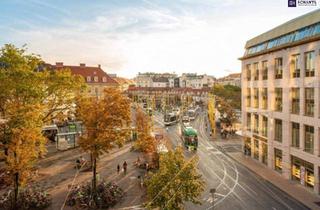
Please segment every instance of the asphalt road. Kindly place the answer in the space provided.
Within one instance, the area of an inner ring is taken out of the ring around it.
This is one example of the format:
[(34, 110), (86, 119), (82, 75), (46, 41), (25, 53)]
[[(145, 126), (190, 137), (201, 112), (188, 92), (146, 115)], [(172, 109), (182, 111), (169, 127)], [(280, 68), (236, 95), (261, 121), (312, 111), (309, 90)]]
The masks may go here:
[[(186, 156), (189, 157), (196, 154), (199, 158), (199, 163), (198, 167), (206, 183), (206, 189), (202, 196), (202, 206), (186, 203), (185, 206), (187, 210), (206, 210), (213, 209), (236, 210), (240, 209), (249, 210), (258, 210), (262, 209), (271, 210), (294, 209), (299, 210), (309, 209), (298, 201), (276, 187), (255, 174), (242, 165), (232, 159), (226, 154), (219, 150), (219, 149), (209, 138), (208, 134), (205, 129), (206, 114), (202, 112), (192, 124), (198, 131), (199, 146), (197, 152), (192, 152), (186, 151)], [(179, 125), (174, 125), (169, 127), (168, 133), (173, 145), (176, 146), (183, 145), (179, 135)], [(154, 119), (158, 124), (163, 125), (163, 116), (157, 113)], [(211, 188), (215, 188), (216, 190), (214, 201), (214, 205), (213, 206), (212, 197), (209, 192)]]

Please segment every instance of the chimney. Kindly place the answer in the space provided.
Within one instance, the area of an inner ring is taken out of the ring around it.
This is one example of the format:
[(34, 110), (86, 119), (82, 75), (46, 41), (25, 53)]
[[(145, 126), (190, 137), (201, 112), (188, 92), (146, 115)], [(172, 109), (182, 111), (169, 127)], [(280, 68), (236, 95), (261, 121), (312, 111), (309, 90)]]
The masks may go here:
[(84, 63), (80, 63), (80, 67), (85, 67), (87, 65)]
[(98, 68), (101, 68), (101, 66), (102, 65), (98, 64)]
[(63, 67), (63, 62), (56, 62), (56, 67)]

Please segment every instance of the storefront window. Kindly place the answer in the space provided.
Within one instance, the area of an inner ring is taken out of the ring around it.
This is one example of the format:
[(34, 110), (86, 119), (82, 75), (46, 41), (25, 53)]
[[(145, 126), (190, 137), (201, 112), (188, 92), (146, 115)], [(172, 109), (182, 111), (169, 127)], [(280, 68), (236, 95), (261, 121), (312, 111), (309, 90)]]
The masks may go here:
[(314, 168), (313, 164), (303, 160), (294, 156), (292, 156), (291, 161), (291, 170), (292, 180), (294, 180), (298, 181), (301, 185), (306, 186), (312, 188), (314, 187)]
[(244, 142), (245, 140), (244, 145), (244, 154), (250, 156), (251, 156), (251, 138), (249, 137), (245, 137)]
[(282, 150), (276, 149), (275, 147), (274, 151), (275, 161), (275, 170), (279, 172), (282, 172)]
[(263, 162), (266, 166), (267, 165), (268, 159), (268, 147), (266, 143), (262, 143), (262, 164)]
[(257, 160), (259, 160), (259, 141), (255, 139), (254, 140), (254, 158)]

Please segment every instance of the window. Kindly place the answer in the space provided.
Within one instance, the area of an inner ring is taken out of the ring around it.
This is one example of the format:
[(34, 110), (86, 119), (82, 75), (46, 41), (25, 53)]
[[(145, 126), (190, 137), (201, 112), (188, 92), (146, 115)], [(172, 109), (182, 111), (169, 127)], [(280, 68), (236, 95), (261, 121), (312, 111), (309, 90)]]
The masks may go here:
[(247, 130), (250, 131), (251, 131), (251, 113), (247, 113)]
[(89, 76), (87, 76), (87, 82), (91, 82), (91, 77)]
[(275, 137), (274, 135), (275, 141), (283, 142), (282, 141), (282, 121), (278, 119), (275, 119)]
[(275, 147), (274, 151), (275, 161), (275, 170), (279, 172), (282, 172), (282, 150), (276, 149)]
[(94, 76), (94, 81), (97, 82), (98, 82), (98, 77), (96, 76)]
[(291, 91), (291, 113), (294, 114), (299, 114), (300, 110), (300, 89), (298, 88), (292, 88)]
[(305, 125), (305, 140), (304, 151), (309, 153), (313, 154), (314, 150), (314, 127), (312, 126)]
[(290, 146), (294, 147), (299, 148), (300, 134), (300, 127), (299, 123), (296, 123), (292, 122), (292, 129), (291, 134), (292, 140), (291, 144), (293, 144)]
[(264, 116), (263, 115), (262, 122), (262, 128), (261, 132), (262, 136), (267, 137), (268, 133), (267, 135), (268, 131), (268, 118)]
[(257, 160), (259, 160), (259, 141), (256, 139), (254, 139), (254, 156), (253, 157)]
[(314, 88), (305, 88), (305, 115), (308, 116), (313, 117), (314, 115)]
[(254, 108), (258, 108), (259, 106), (259, 89), (258, 88), (254, 88)]
[(254, 71), (254, 80), (259, 80), (259, 72), (258, 63), (254, 63), (253, 65)]
[(255, 114), (254, 115), (254, 133), (258, 134), (259, 132), (259, 115)]
[(267, 61), (263, 61), (262, 64), (262, 78), (263, 80), (267, 80), (268, 78), (268, 66), (266, 65), (268, 65)]
[(282, 58), (276, 58), (275, 61), (275, 79), (282, 79), (283, 71), (283, 62)]
[(249, 88), (247, 88), (247, 98), (246, 103), (247, 107), (250, 107), (251, 105), (251, 89)]
[(314, 51), (310, 52), (305, 53), (304, 60), (305, 58), (305, 77), (313, 77), (315, 74), (315, 55)]
[(293, 55), (291, 56), (290, 69), (292, 78), (299, 78), (300, 76), (299, 60), (299, 54), (295, 54), (297, 55)]
[(106, 82), (107, 81), (106, 77), (104, 77), (102, 78), (103, 82)]
[(263, 109), (267, 109), (268, 105), (268, 89), (266, 88), (262, 88), (261, 94), (262, 100), (262, 107)]
[(246, 66), (246, 71), (247, 81), (250, 81), (251, 79), (251, 66), (252, 65), (248, 64)]
[(282, 111), (282, 88), (275, 88), (275, 111)]

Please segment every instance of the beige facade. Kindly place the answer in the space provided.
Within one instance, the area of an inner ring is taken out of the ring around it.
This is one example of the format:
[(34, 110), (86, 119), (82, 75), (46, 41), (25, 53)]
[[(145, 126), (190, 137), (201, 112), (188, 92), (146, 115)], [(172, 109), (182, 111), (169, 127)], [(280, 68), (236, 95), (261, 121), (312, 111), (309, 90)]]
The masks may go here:
[(320, 162), (320, 41), (313, 39), (305, 39), (304, 44), (294, 45), (277, 50), (271, 50), (267, 52), (241, 58), (242, 62), (242, 109), (244, 145), (244, 152), (248, 155), (270, 168), (279, 172), (284, 178), (296, 181), (307, 188), (319, 194), (319, 178)]

